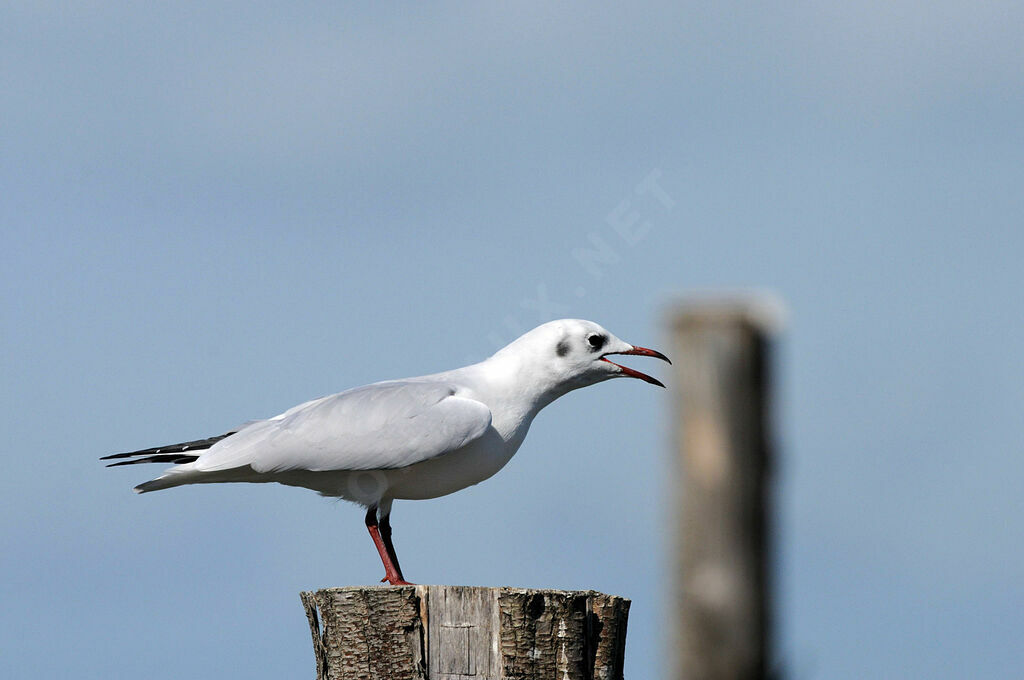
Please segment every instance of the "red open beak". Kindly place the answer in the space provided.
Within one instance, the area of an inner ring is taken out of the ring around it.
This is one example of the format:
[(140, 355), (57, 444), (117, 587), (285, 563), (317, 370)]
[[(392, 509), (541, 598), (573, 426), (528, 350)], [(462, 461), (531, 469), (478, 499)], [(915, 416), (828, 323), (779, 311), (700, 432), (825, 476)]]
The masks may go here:
[[(666, 386), (656, 379), (643, 373), (627, 367), (623, 366), (611, 361), (602, 355), (601, 360), (605, 361), (619, 368), (622, 374), (626, 376), (640, 379), (644, 381), (664, 388)], [(634, 346), (629, 350), (607, 353), (610, 354), (637, 355), (658, 358), (671, 364), (671, 361), (663, 354), (658, 351), (636, 346)]]

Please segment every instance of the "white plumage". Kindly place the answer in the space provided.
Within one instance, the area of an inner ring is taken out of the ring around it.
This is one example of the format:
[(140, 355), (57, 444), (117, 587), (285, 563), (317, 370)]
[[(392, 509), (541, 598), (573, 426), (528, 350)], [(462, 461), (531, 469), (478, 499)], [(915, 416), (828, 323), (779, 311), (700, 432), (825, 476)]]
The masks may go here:
[(666, 359), (661, 353), (627, 344), (592, 322), (568, 319), (547, 323), (526, 334), (481, 363), (433, 375), (371, 384), (300, 404), (272, 418), (251, 422), (221, 437), (105, 457), (127, 459), (113, 465), (143, 462), (179, 462), (161, 476), (134, 489), (141, 493), (187, 484), (222, 482), (278, 482), (357, 502), (368, 507), (367, 524), (385, 564), (388, 582), (404, 583), (391, 542), (388, 518), (393, 500), (434, 498), (476, 484), (500, 470), (517, 451), (538, 411), (568, 391), (615, 377), (635, 377), (660, 385), (655, 379), (607, 360), (608, 354), (637, 354)]

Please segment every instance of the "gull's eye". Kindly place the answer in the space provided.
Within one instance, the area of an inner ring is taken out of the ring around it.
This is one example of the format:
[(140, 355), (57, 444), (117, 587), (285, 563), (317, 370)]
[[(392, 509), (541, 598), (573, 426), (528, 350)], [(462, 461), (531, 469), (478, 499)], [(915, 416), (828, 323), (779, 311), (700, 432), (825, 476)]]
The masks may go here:
[(604, 336), (596, 334), (592, 334), (587, 337), (587, 341), (590, 346), (592, 350), (598, 350), (605, 344), (606, 340)]

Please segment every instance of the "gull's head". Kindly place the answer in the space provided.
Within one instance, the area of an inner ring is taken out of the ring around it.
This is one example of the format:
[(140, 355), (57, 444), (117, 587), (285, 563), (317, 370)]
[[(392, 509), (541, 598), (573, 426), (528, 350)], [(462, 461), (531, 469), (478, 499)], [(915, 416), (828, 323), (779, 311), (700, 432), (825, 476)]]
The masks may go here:
[(565, 392), (614, 378), (625, 377), (635, 378), (663, 387), (662, 383), (653, 377), (614, 362), (607, 357), (614, 355), (635, 355), (653, 357), (671, 363), (668, 358), (659, 352), (625, 342), (594, 322), (576, 319), (562, 319), (544, 324), (530, 331), (496, 354), (517, 356), (523, 364), (546, 375)]

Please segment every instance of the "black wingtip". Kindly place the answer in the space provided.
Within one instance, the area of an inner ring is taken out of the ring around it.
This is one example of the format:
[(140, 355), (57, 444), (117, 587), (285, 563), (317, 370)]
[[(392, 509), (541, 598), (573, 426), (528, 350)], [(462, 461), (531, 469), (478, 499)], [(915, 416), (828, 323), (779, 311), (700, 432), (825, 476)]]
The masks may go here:
[(170, 456), (194, 459), (198, 456), (182, 455), (186, 452), (206, 450), (221, 440), (234, 434), (239, 430), (233, 430), (224, 434), (204, 439), (191, 441), (139, 450), (131, 452), (116, 453), (101, 457), (99, 460), (108, 460), (128, 458), (138, 458), (138, 460), (112, 464), (106, 467), (135, 463), (148, 462), (176, 462)]
[(178, 464), (194, 462), (199, 458), (195, 455), (185, 455), (174, 453), (176, 454), (163, 454), (144, 457), (131, 460), (120, 461), (115, 463), (110, 463), (105, 467), (113, 467), (138, 464), (147, 463), (171, 463)]

